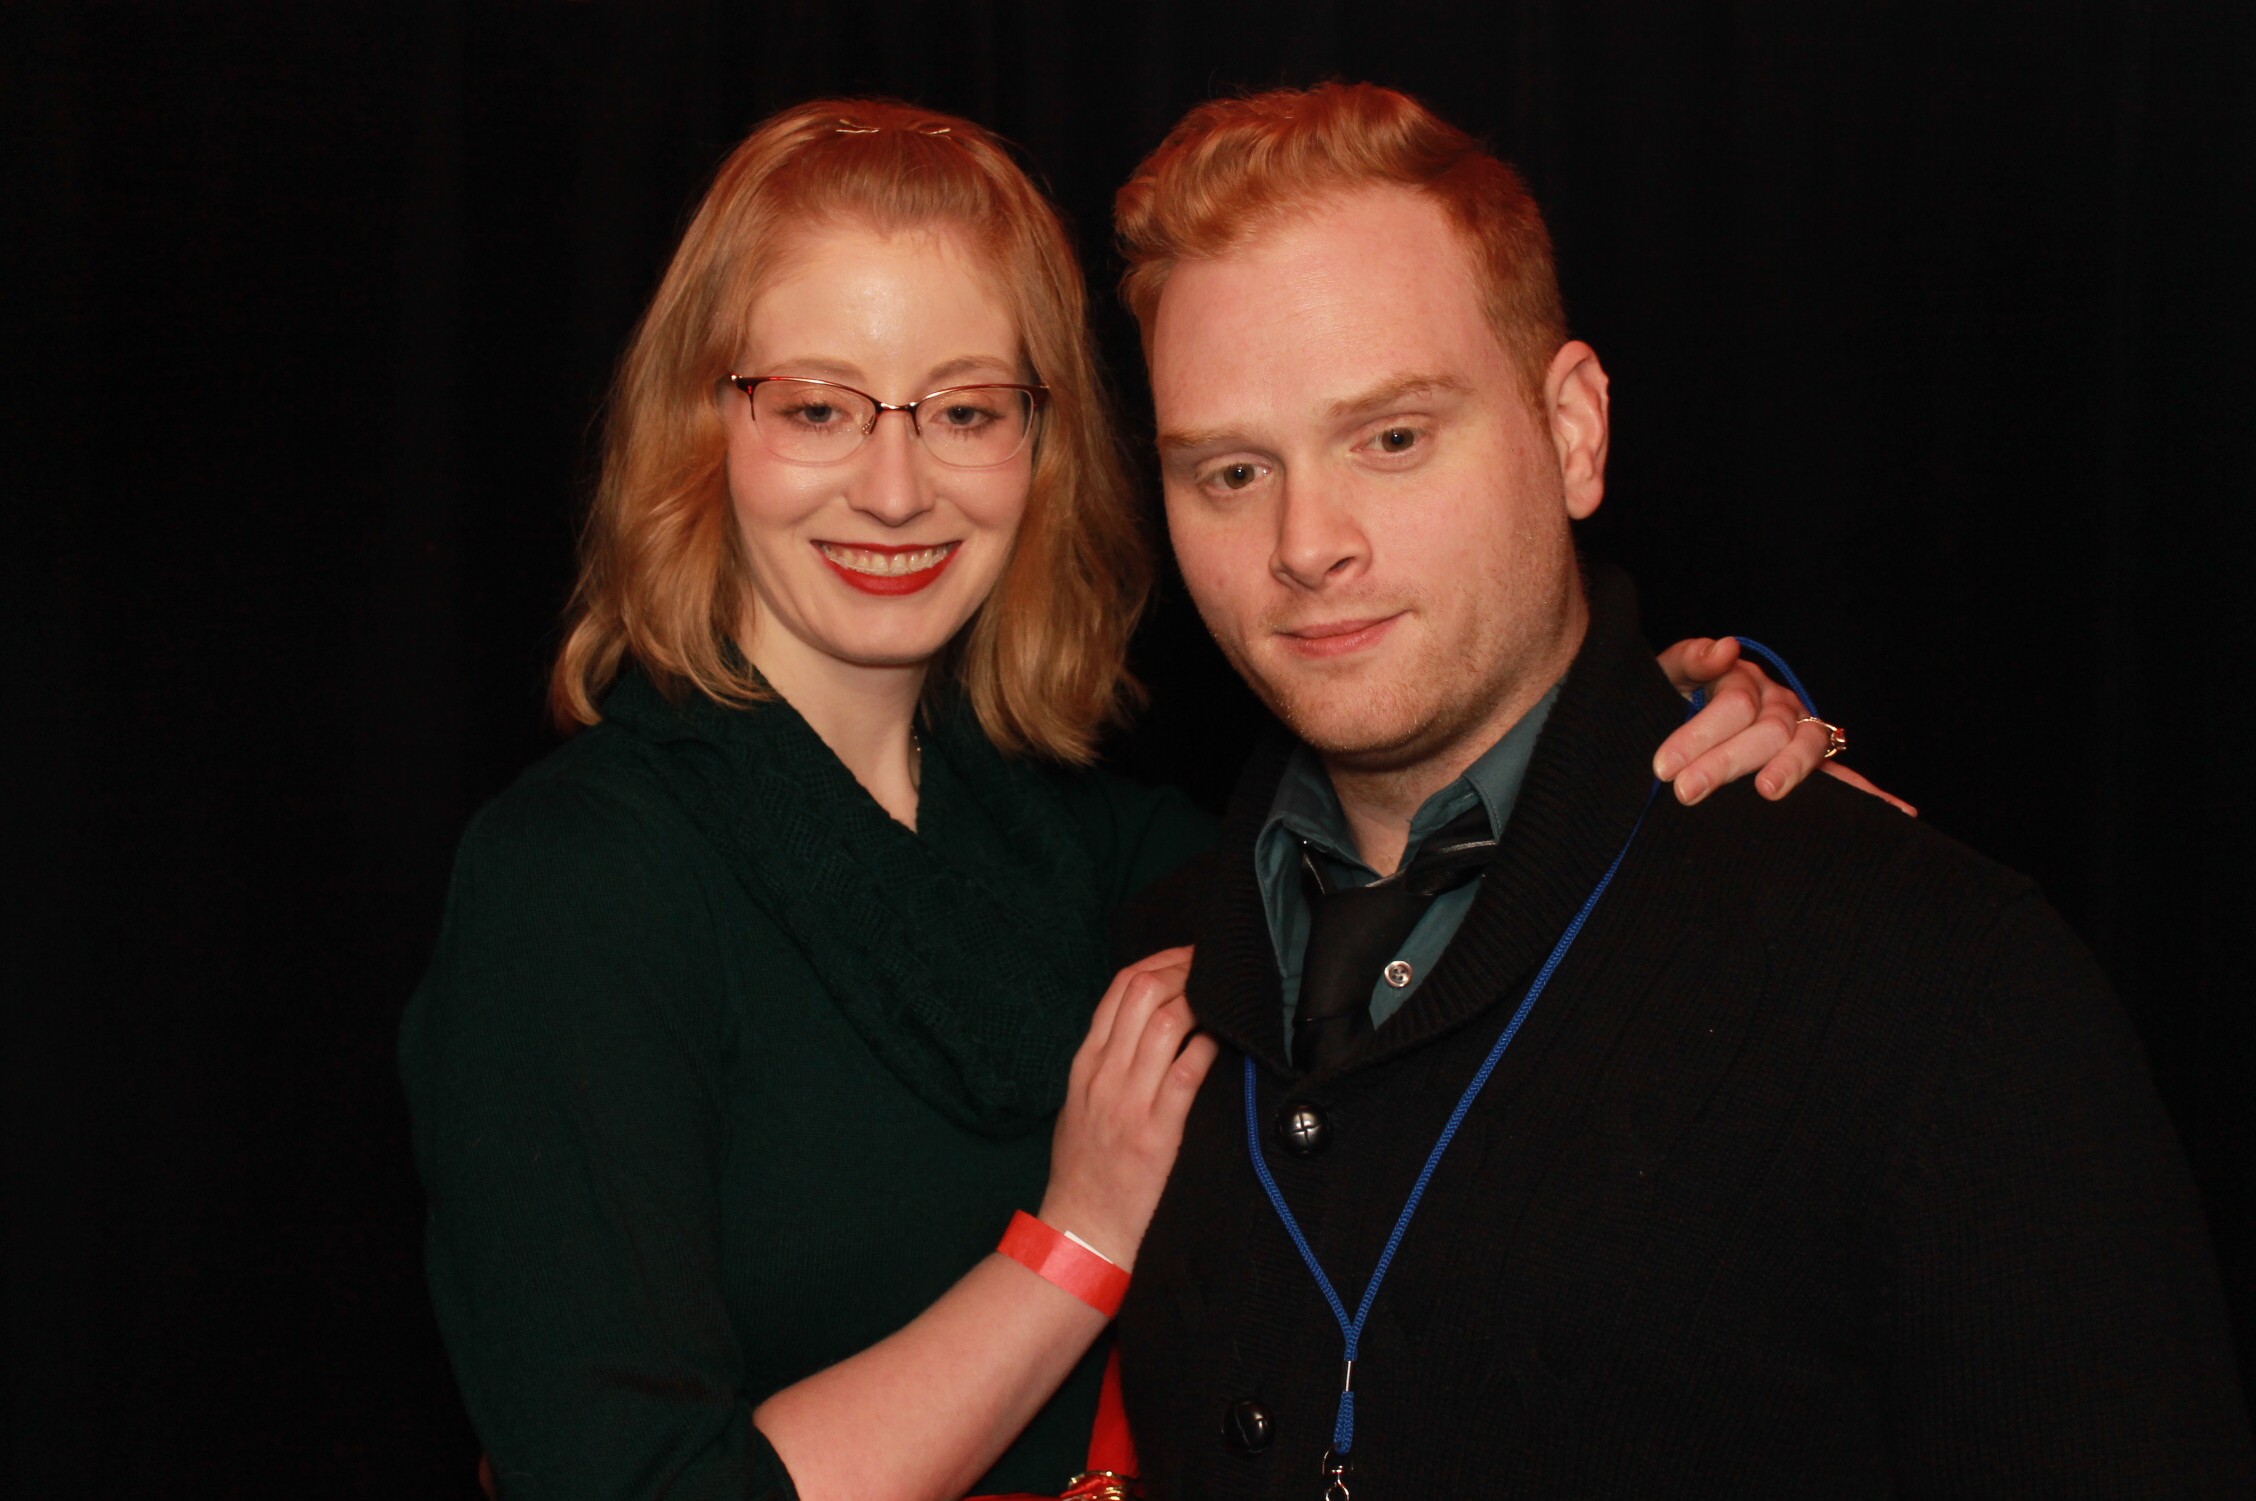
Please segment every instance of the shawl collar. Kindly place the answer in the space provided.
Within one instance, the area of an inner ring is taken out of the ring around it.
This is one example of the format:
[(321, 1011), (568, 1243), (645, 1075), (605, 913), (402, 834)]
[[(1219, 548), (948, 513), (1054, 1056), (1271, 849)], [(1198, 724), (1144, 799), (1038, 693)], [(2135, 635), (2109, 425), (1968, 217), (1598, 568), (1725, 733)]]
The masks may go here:
[[(1456, 1030), (1508, 998), (1516, 1000), (1636, 825), (1651, 786), (1651, 752), (1682, 719), (1683, 705), (1656, 667), (1639, 629), (1634, 585), (1609, 568), (1592, 579), (1590, 626), (1536, 747), (1517, 803), (1471, 907), (1450, 946), (1411, 1000), (1383, 1027), (1361, 1039), (1336, 1070), (1348, 1074)], [(1253, 846), (1294, 742), (1278, 729), (1258, 748), (1232, 798), (1201, 923), (1189, 998), (1202, 1023), (1281, 1077), (1293, 1074), (1284, 1050), (1281, 988), (1254, 872)]]
[[(646, 741), (657, 776), (761, 909), (792, 938), (871, 1051), (910, 1089), (957, 1124), (991, 1137), (1015, 1136), (1045, 1124), (1063, 1101), (1068, 1067), (1107, 975), (1098, 873), (1053, 782), (1033, 765), (1005, 760), (984, 736), (969, 708), (956, 704), (926, 727), (918, 833), (887, 816), (792, 706), (783, 700), (732, 710), (698, 695), (670, 704), (640, 673), (628, 673), (604, 703), (606, 719)], [(1000, 834), (1001, 858), (982, 858)]]

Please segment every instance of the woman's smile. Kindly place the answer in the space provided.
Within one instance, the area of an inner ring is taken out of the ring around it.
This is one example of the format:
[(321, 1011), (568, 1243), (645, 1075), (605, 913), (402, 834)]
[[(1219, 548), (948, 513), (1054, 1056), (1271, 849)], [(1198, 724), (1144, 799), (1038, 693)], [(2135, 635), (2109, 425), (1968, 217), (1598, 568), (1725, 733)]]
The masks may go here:
[(867, 593), (882, 595), (903, 595), (918, 592), (937, 580), (961, 545), (957, 541), (923, 546), (855, 545), (818, 541), (814, 543), (823, 558), (848, 585)]

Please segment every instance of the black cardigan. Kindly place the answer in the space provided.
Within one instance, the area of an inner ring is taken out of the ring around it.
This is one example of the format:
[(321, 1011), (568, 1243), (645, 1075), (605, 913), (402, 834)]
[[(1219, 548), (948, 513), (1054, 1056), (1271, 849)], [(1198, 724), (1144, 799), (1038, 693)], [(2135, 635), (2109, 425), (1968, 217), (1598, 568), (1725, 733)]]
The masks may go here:
[[(1661, 794), (1614, 883), (1443, 1160), (1378, 1299), (1356, 1369), (1355, 1501), (1456, 1496), (2247, 1496), (2252, 1466), (2216, 1274), (2192, 1187), (2125, 1020), (2087, 954), (2030, 884), (1871, 798), (1826, 782), (1771, 805), (1739, 783), (1692, 810)], [(1120, 1327), (1130, 1412), (1153, 1495), (1316, 1498), (1339, 1390), (1341, 1333), (1259, 1187), (1245, 1152), (1242, 1058), (1255, 1059), (1267, 1160), (1351, 1311), (1441, 1124), (1540, 964), (1646, 805), (1651, 751), (1683, 713), (1640, 638), (1627, 581), (1600, 580), (1591, 629), (1543, 735), (1516, 810), (1463, 929), (1411, 1003), (1329, 1076), (1297, 1076), (1284, 1058), (1277, 974), (1253, 874), (1252, 845), (1289, 746), (1274, 742), (1250, 765), (1201, 892), (1179, 889), (1199, 944), (1190, 998), (1225, 1047), (1191, 1115), (1179, 1164), (1145, 1242)], [(1330, 1144), (1306, 1160), (1280, 1150), (1270, 1124), (1286, 1099), (1323, 1110)], [(1251, 1401), (1270, 1422), (1270, 1442), (1250, 1452), (1225, 1434), (1234, 1404)]]

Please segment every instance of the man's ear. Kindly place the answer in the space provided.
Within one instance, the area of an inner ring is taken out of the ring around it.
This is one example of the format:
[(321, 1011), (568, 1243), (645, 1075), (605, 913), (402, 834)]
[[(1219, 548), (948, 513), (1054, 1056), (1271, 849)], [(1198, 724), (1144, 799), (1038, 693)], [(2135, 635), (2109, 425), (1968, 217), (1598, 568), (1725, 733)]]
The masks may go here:
[(1579, 521), (1593, 514), (1603, 499), (1609, 431), (1609, 381), (1593, 348), (1578, 339), (1562, 345), (1551, 363), (1544, 383), (1550, 431), (1560, 468), (1566, 508), (1570, 517)]

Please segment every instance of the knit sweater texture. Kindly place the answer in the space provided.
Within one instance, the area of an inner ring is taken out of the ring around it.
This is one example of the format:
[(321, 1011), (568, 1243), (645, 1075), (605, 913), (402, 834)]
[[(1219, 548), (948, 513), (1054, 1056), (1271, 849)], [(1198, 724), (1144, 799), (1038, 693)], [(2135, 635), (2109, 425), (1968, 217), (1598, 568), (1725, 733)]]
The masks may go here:
[[(696, 698), (676, 706), (631, 676), (606, 701), (606, 715), (484, 809), (463, 838), (438, 950), (403, 1025), (402, 1060), (429, 1203), (427, 1259), (432, 1294), (463, 1396), (507, 1498), (787, 1497), (791, 1480), (749, 1413), (765, 1397), (907, 1324), (992, 1249), (1013, 1210), (1038, 1205), (1067, 1064), (1109, 973), (1103, 922), (1118, 902), (1211, 841), (1212, 824), (1177, 795), (1002, 759), (961, 710), (926, 728), (918, 832), (891, 821), (787, 704), (731, 711)], [(982, 1489), (1055, 1489), (1083, 1462), (1102, 1357), (1096, 1351), (980, 1484)]]
[[(1658, 796), (1611, 886), (1441, 1161), (1377, 1299), (1355, 1370), (1355, 1501), (1410, 1497), (2247, 1497), (2252, 1464), (2216, 1273), (2191, 1183), (2125, 1020), (2086, 953), (2030, 884), (1876, 800), (1823, 780), (1774, 805), (1736, 784), (1693, 809)], [(1251, 857), (1289, 746), (1281, 737), (1251, 764), (1204, 877), (1170, 882), (1199, 945), (1190, 1000), (1225, 1048), (1198, 1099), (1119, 1325), (1130, 1417), (1155, 1498), (1316, 1497), (1341, 1387), (1342, 1333), (1251, 1170), (1243, 1103), (1243, 1058), (1256, 1065), (1260, 1150), (1351, 1312), (1443, 1123), (1555, 942), (1647, 807), (1652, 749), (1683, 714), (1639, 637), (1627, 580), (1599, 579), (1590, 631), (1539, 743), (1515, 812), (1462, 927), (1411, 1003), (1326, 1075), (1295, 1073), (1278, 1038), (1279, 989)], [(1330, 1141), (1311, 1157), (1290, 1156), (1270, 1124), (1287, 1101), (1319, 1107)], [(1271, 1441), (1249, 1452), (1225, 1437), (1234, 1403), (1266, 1412)]]

